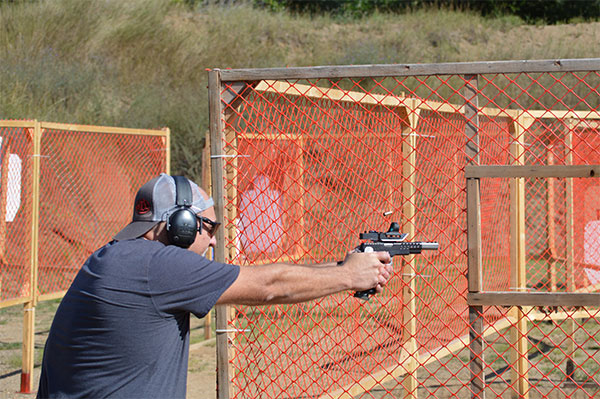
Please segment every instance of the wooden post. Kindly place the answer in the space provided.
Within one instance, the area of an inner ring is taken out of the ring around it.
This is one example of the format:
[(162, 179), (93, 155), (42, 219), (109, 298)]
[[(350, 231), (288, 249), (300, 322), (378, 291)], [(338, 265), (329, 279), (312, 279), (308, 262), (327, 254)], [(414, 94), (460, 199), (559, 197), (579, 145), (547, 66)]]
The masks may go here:
[[(219, 70), (219, 77), (218, 102), (220, 107), (218, 111), (211, 108), (210, 112), (220, 112), (220, 120), (213, 123), (219, 123), (220, 135), (220, 140), (224, 139), (231, 143), (231, 142), (224, 132), (225, 128), (224, 122), (231, 116), (231, 108), (237, 106), (241, 101), (250, 86), (245, 82), (239, 82), (231, 83), (226, 89), (221, 83)], [(222, 170), (224, 163), (222, 160), (223, 154), (222, 143), (213, 148), (212, 144), (214, 136), (213, 124), (211, 124), (209, 131), (205, 138), (205, 145), (203, 149), (202, 183), (208, 194), (213, 197), (212, 177), (214, 177), (212, 170), (213, 163), (220, 164)], [(204, 338), (209, 340), (211, 336), (212, 310), (204, 317)], [(227, 194), (227, 198), (235, 198), (229, 195), (231, 191), (237, 190), (237, 177), (231, 175), (237, 173), (237, 167), (234, 167), (234, 170), (229, 173), (226, 179), (229, 182), (234, 182), (230, 186), (229, 190)], [(228, 238), (230, 242), (235, 242), (237, 234), (237, 227), (231, 224), (227, 229)], [(230, 249), (229, 253), (225, 252), (224, 259), (234, 259), (237, 254), (236, 252), (237, 248)], [(223, 216), (228, 215), (228, 220), (236, 220), (236, 215), (229, 212), (223, 208)], [(221, 195), (223, 195), (223, 175), (221, 170), (221, 181), (215, 184), (221, 184)], [(219, 151), (215, 157), (211, 157), (212, 150)], [(225, 249), (225, 240), (219, 244)], [(222, 108), (224, 103), (229, 104), (228, 108)], [(235, 157), (233, 163), (238, 166)], [(216, 258), (213, 251), (213, 258)], [(216, 97), (214, 100), (216, 105)]]
[[(416, 285), (415, 281), (416, 275), (416, 269), (414, 265), (414, 255), (402, 257), (403, 283), (403, 328), (402, 335), (403, 349), (407, 352), (408, 360), (404, 362), (406, 373), (403, 383), (406, 398), (417, 398), (418, 378), (417, 374), (418, 358), (418, 348), (416, 338), (417, 327), (416, 322)], [(417, 140), (416, 131), (420, 112), (417, 108), (415, 100), (411, 100), (411, 106), (407, 110), (408, 125), (403, 130), (402, 152), (403, 156), (403, 174), (404, 180), (402, 189), (404, 201), (403, 208), (402, 231), (410, 237), (414, 237), (415, 227), (415, 219), (416, 165), (417, 160), (416, 153)]]
[[(525, 182), (523, 178), (512, 178), (510, 182), (510, 227), (511, 231), (510, 240), (511, 289), (520, 292), (525, 291), (527, 286), (526, 268), (525, 237)], [(528, 398), (529, 387), (528, 380), (528, 363), (527, 322), (523, 307), (513, 307), (510, 311), (512, 317), (517, 323), (510, 329), (511, 353), (511, 364), (513, 365), (511, 373), (511, 382), (513, 383), (514, 395), (520, 398)], [(513, 158), (513, 165), (524, 165), (524, 154), (523, 135), (532, 123), (531, 118), (519, 117), (513, 123), (512, 133), (514, 138), (511, 146), (511, 154)]]
[[(1, 181), (0, 186), (0, 263), (5, 264), (7, 263), (5, 258), (7, 225), (6, 224), (6, 212), (8, 193), (8, 181), (10, 149), (10, 145), (8, 137), (4, 137), (0, 142), (0, 163), (1, 161), (0, 177)], [(1, 285), (2, 283), (0, 275), (0, 295), (1, 293)]]
[[(568, 292), (575, 292), (574, 267), (574, 201), (573, 194), (574, 196), (573, 178), (566, 178), (566, 212), (567, 235), (566, 239), (567, 243), (567, 279), (566, 284)], [(570, 124), (565, 142), (566, 148), (566, 165), (573, 165), (573, 125)]]
[[(546, 182), (547, 186), (547, 224), (548, 246), (550, 254), (550, 258), (549, 273), (550, 291), (557, 291), (557, 283), (556, 268), (558, 255), (556, 248), (556, 235), (555, 237), (556, 229), (555, 219), (556, 209), (556, 196), (554, 187), (556, 180), (555, 178), (548, 178)], [(555, 159), (553, 151), (555, 147), (552, 143), (548, 145), (547, 162), (548, 165), (552, 165), (555, 163)]]
[[(452, 206), (452, 217), (456, 220), (462, 219), (463, 205), (460, 200), (462, 196), (462, 186), (464, 183), (460, 178), (460, 174), (456, 173), (453, 179), (453, 196), (455, 199)], [(452, 236), (453, 250), (452, 254), (454, 259), (458, 259), (461, 255), (463, 250), (461, 245), (459, 245), (464, 233), (461, 228), (455, 228)], [(457, 150), (453, 157), (453, 161), (456, 168), (458, 169), (462, 163), (461, 154)]]
[[(300, 212), (306, 212), (305, 198), (307, 198), (307, 193), (308, 191), (305, 179), (306, 173), (306, 167), (304, 157), (300, 156), (297, 158), (299, 163), (298, 172), (299, 174), (298, 179), (300, 186), (300, 191), (298, 205)], [(299, 216), (298, 226), (300, 237), (300, 248), (296, 251), (303, 258), (305, 257), (307, 252), (306, 237), (305, 215), (303, 214)], [(306, 138), (302, 135), (298, 135), (298, 146), (304, 151), (306, 148)]]
[[(224, 223), (224, 185), (223, 138), (223, 113), (221, 101), (221, 86), (220, 70), (211, 70), (208, 77), (209, 89), (209, 119), (211, 148), (212, 186), (216, 217), (219, 222)], [(229, 355), (228, 350), (229, 343), (228, 324), (228, 307), (224, 305), (216, 306), (216, 353), (217, 375), (217, 399), (227, 399), (231, 396), (229, 392), (230, 384)], [(219, 262), (225, 262), (225, 229), (218, 229), (216, 236), (217, 244), (215, 250), (215, 260)]]
[[(482, 272), (480, 196), (480, 180), (477, 178), (467, 179), (467, 231), (468, 253), (468, 293), (479, 293), (482, 289)], [(484, 375), (483, 306), (478, 306), (469, 305), (469, 337), (471, 380), (471, 391), (474, 398), (485, 398), (485, 380)], [(479, 134), (478, 101), (477, 94), (478, 88), (477, 75), (465, 75), (466, 82), (463, 93), (465, 100), (465, 134), (467, 141), (465, 152), (467, 159), (467, 164), (475, 165), (479, 164)]]
[[(6, 220), (6, 211), (8, 192), (8, 167), (10, 152), (10, 146), (7, 138), (5, 136), (4, 140), (0, 141), (1, 144), (0, 149), (0, 159), (1, 163), (0, 170), (0, 243), (0, 264), (6, 265), (7, 263), (5, 255), (7, 235)], [(2, 296), (3, 273), (0, 273), (0, 299)]]
[[(205, 133), (205, 143), (204, 147), (202, 151), (202, 185), (205, 190), (210, 197), (214, 196), (213, 195), (211, 177), (212, 176), (211, 159), (211, 148), (210, 131)], [(212, 334), (212, 318), (214, 314), (212, 310), (204, 317), (204, 339), (207, 340), (211, 338)], [(213, 250), (211, 250), (214, 259), (214, 254)]]
[[(566, 279), (565, 283), (567, 291), (571, 293), (576, 291), (574, 276), (575, 271), (574, 264), (574, 196), (573, 178), (567, 178), (566, 181), (566, 243), (567, 249), (566, 258)], [(571, 316), (567, 324), (566, 333), (568, 337), (568, 346), (566, 368), (566, 373), (568, 381), (574, 381), (575, 364), (573, 359), (575, 355), (576, 346), (574, 338), (575, 329), (574, 310), (570, 309), (565, 309), (566, 313)], [(569, 119), (567, 124), (568, 128), (567, 135), (565, 139), (566, 155), (566, 165), (573, 165), (573, 133), (576, 123)]]
[(21, 393), (31, 393), (31, 379), (33, 374), (35, 349), (35, 310), (37, 302), (38, 247), (39, 229), (39, 207), (40, 197), (39, 193), (40, 183), (40, 167), (41, 135), (42, 133), (39, 121), (35, 121), (32, 138), (33, 144), (31, 183), (32, 206), (30, 246), (30, 259), (29, 300), (24, 305), (23, 348), (22, 354)]
[(171, 144), (170, 133), (171, 133), (169, 128), (164, 128), (163, 130), (165, 133), (165, 137), (164, 135), (163, 139), (165, 146), (166, 151), (165, 162), (165, 172), (168, 174), (172, 173), (171, 172), (171, 155), (170, 142)]

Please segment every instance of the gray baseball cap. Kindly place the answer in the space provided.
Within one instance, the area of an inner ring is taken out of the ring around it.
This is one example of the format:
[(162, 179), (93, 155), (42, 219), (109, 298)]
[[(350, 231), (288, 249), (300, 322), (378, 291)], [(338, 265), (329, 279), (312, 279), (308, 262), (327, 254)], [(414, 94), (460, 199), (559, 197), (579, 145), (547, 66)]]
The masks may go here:
[[(137, 238), (142, 236), (158, 223), (168, 220), (169, 216), (180, 207), (176, 205), (176, 186), (175, 179), (169, 175), (162, 173), (158, 177), (154, 178), (143, 185), (136, 194), (132, 221), (118, 233), (113, 238), (117, 241)], [(192, 195), (192, 199), (191, 210), (195, 213), (199, 213), (213, 206), (215, 202), (211, 199), (205, 200), (198, 186), (193, 182), (188, 179), (191, 187)]]

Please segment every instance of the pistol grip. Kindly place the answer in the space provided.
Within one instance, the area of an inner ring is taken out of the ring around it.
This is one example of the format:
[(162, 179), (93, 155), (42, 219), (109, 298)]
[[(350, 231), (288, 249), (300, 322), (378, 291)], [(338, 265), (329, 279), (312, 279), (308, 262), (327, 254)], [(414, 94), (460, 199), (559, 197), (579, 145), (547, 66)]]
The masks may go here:
[(373, 288), (368, 290), (363, 291), (359, 291), (354, 293), (354, 297), (355, 297), (362, 300), (368, 301), (370, 297), (376, 293), (376, 290)]
[[(365, 301), (368, 301), (370, 297), (376, 293), (376, 290), (373, 288), (368, 290), (355, 292), (354, 297), (358, 298)], [(374, 252), (373, 248), (369, 246), (366, 246), (363, 251), (363, 252), (368, 253)]]

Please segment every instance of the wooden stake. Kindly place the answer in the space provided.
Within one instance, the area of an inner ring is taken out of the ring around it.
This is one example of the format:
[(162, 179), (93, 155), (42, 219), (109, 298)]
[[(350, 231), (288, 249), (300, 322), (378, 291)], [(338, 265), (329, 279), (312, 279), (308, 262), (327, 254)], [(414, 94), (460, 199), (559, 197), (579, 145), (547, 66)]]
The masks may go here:
[[(7, 265), (5, 249), (6, 251), (6, 212), (8, 192), (8, 181), (10, 149), (10, 143), (8, 137), (4, 137), (1, 143), (0, 153), (1, 160), (0, 179), (1, 177), (0, 190), (0, 262)], [(0, 280), (0, 298), (1, 296), (1, 282)]]
[[(526, 290), (527, 284), (526, 270), (525, 225), (525, 183), (523, 177), (510, 179), (510, 218), (511, 234), (510, 249), (511, 271), (511, 288), (519, 292)], [(520, 306), (511, 308), (512, 317), (516, 319), (515, 327), (510, 329), (510, 339), (512, 347), (510, 354), (512, 366), (511, 381), (518, 397), (526, 399), (529, 395), (528, 371), (529, 367), (528, 362), (527, 322), (523, 308)], [(519, 117), (512, 125), (513, 142), (511, 146), (511, 152), (513, 159), (513, 165), (523, 165), (525, 149), (523, 144), (526, 121), (524, 117)]]
[[(482, 286), (481, 230), (480, 197), (480, 181), (476, 179), (467, 179), (467, 230), (468, 252), (468, 292), (481, 292)], [(485, 398), (485, 382), (484, 369), (483, 306), (469, 306), (469, 337), (471, 380), (471, 391), (474, 398)], [(465, 134), (467, 141), (465, 152), (468, 164), (479, 165), (479, 143), (478, 88), (478, 75), (465, 75), (466, 84), (463, 93), (465, 100)]]
[[(417, 329), (416, 321), (417, 317), (416, 302), (416, 290), (415, 277), (416, 273), (414, 261), (414, 255), (402, 257), (403, 285), (403, 343), (403, 347), (408, 357), (405, 365), (407, 374), (403, 381), (405, 393), (404, 398), (417, 398), (418, 378), (417, 374), (418, 368), (418, 347), (416, 339)], [(403, 173), (404, 181), (402, 189), (404, 201), (403, 208), (402, 231), (409, 234), (408, 237), (413, 237), (415, 232), (415, 221), (416, 165), (417, 159), (416, 155), (417, 139), (415, 134), (419, 116), (416, 105), (413, 99), (412, 106), (407, 111), (408, 124), (403, 130), (402, 150), (403, 154)]]
[[(555, 217), (556, 211), (555, 202), (555, 189), (554, 187), (556, 179), (554, 178), (548, 178), (546, 183), (547, 185), (547, 224), (548, 246), (550, 255), (549, 268), (549, 272), (550, 290), (554, 292), (557, 291), (556, 264), (557, 264), (558, 254), (556, 248), (556, 230)], [(547, 156), (547, 165), (553, 165), (555, 161), (553, 150), (555, 148), (553, 144), (549, 144)]]
[(35, 336), (35, 306), (33, 306), (33, 300), (24, 304), (23, 330), (22, 365), (20, 393), (32, 393), (32, 379), (34, 366), (35, 344), (34, 340)]
[[(223, 146), (223, 124), (222, 119), (223, 115), (220, 92), (222, 87), (219, 70), (209, 71), (209, 120), (211, 140), (212, 186), (216, 217), (219, 222), (224, 222), (224, 204)], [(227, 399), (231, 396), (229, 390), (230, 386), (229, 359), (228, 348), (229, 344), (228, 327), (228, 307), (224, 305), (216, 306), (216, 352), (217, 374), (217, 399)], [(225, 229), (218, 229), (216, 236), (217, 245), (215, 249), (215, 260), (219, 262), (225, 262)]]
[[(204, 147), (202, 151), (202, 185), (205, 190), (210, 197), (213, 197), (211, 177), (212, 173), (211, 162), (211, 148), (210, 131), (205, 133), (205, 143)], [(204, 339), (206, 340), (211, 339), (212, 335), (212, 325), (213, 311), (211, 310), (204, 318)]]
[(22, 356), (21, 393), (31, 393), (31, 376), (33, 375), (35, 347), (35, 309), (37, 302), (37, 285), (38, 263), (39, 233), (39, 214), (40, 192), (40, 163), (41, 141), (42, 130), (39, 122), (35, 121), (32, 138), (33, 144), (33, 167), (31, 176), (32, 188), (32, 206), (30, 258), (29, 301), (24, 304), (23, 349)]
[[(566, 272), (566, 282), (567, 292), (571, 293), (576, 291), (574, 275), (575, 271), (574, 250), (574, 190), (572, 178), (567, 178), (566, 183), (566, 223), (567, 227), (566, 236), (567, 247)], [(575, 330), (575, 320), (572, 316), (567, 323), (566, 333), (569, 338), (568, 343), (566, 370), (567, 380), (574, 380), (575, 363), (573, 359), (575, 355), (576, 345), (574, 338)], [(566, 165), (573, 167), (573, 131), (576, 125), (575, 121), (569, 120), (567, 124), (568, 128), (567, 135), (565, 139), (566, 153)], [(568, 312), (575, 313), (569, 309)]]

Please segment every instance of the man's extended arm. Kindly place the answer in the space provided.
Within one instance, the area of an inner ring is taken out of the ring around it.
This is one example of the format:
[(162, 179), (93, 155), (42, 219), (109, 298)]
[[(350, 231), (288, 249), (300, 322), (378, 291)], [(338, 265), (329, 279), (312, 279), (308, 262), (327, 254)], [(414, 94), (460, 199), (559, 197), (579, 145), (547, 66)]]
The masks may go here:
[(233, 304), (260, 305), (303, 302), (346, 290), (363, 290), (374, 288), (380, 292), (390, 278), (392, 271), (389, 254), (385, 252), (374, 252), (372, 253), (358, 253), (348, 254), (341, 266), (335, 263), (314, 265), (298, 265), (279, 263), (246, 267), (241, 267), (239, 276), (236, 280), (222, 295), (216, 304)]

